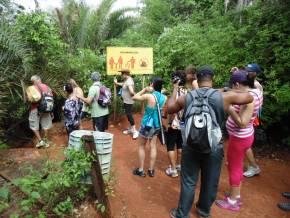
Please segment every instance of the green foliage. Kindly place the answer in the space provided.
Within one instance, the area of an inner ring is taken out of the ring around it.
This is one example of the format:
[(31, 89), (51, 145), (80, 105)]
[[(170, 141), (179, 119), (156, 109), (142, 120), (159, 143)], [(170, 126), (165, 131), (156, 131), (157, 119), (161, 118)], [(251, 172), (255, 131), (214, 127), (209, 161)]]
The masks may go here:
[[(29, 213), (38, 201), (42, 201), (44, 205), (42, 209), (39, 213), (39, 217), (43, 217), (46, 213), (50, 213), (52, 212), (61, 217), (65, 215), (71, 215), (74, 207), (74, 203), (85, 198), (88, 191), (88, 189), (85, 185), (81, 183), (82, 179), (88, 174), (91, 168), (91, 164), (93, 159), (92, 155), (88, 154), (83, 151), (78, 151), (70, 149), (66, 150), (66, 154), (69, 158), (62, 162), (47, 160), (44, 167), (39, 171), (30, 168), (30, 172), (27, 176), (14, 180), (13, 183), (19, 187), (24, 192), (29, 196), (20, 201), (19, 204), (23, 213), (29, 216)], [(43, 175), (47, 175), (47, 179), (42, 179)]]

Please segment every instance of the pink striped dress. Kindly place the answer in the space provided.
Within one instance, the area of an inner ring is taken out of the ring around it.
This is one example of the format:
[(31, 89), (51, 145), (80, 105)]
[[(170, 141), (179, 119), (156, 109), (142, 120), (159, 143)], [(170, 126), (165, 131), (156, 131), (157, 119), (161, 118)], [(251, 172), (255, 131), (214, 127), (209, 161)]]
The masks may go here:
[[(263, 96), (262, 92), (258, 89), (252, 89), (248, 92), (253, 96), (254, 100), (254, 111), (250, 121), (248, 125), (244, 128), (239, 127), (234, 121), (231, 116), (229, 116), (226, 123), (226, 127), (229, 134), (239, 138), (246, 138), (254, 134), (254, 130), (253, 123), (258, 114), (261, 107), (263, 103)], [(240, 106), (238, 105), (233, 105), (235, 111), (239, 114), (240, 110)]]

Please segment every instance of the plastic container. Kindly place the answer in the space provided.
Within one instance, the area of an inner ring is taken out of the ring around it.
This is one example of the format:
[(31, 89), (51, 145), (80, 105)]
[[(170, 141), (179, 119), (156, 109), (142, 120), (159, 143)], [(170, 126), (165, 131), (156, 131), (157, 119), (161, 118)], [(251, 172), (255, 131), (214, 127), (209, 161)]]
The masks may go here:
[(103, 176), (104, 175), (106, 175), (110, 173), (111, 160), (112, 152), (113, 136), (114, 135), (106, 132), (102, 132), (85, 130), (84, 130), (75, 130), (70, 134), (69, 139), (69, 148), (79, 150), (82, 148), (81, 138), (85, 135), (91, 135), (93, 136), (99, 161), (101, 166)]

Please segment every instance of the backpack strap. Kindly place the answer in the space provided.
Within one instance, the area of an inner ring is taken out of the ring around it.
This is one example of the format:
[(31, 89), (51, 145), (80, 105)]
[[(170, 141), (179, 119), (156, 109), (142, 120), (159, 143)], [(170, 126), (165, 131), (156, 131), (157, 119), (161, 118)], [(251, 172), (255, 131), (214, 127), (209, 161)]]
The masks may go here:
[(162, 142), (161, 142), (164, 146), (165, 142), (165, 139), (163, 127), (162, 123), (162, 119), (161, 110), (159, 102), (157, 98), (154, 94), (151, 95), (153, 95), (155, 99), (158, 112), (158, 118), (160, 126), (161, 132)]
[[(259, 101), (259, 105), (260, 104), (260, 100), (259, 96), (256, 92), (249, 90), (249, 92), (254, 93), (257, 97)], [(259, 110), (257, 116), (259, 118), (261, 118), (261, 107), (260, 105)]]

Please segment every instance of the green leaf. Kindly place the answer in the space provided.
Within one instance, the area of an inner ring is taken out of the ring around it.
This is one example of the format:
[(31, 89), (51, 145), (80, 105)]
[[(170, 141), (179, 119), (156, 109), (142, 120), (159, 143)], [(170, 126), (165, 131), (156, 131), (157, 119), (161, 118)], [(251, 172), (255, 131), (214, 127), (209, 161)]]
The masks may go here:
[(31, 195), (31, 197), (35, 199), (39, 199), (41, 197), (39, 193), (37, 192), (32, 192)]
[(19, 218), (20, 216), (16, 213), (14, 213), (10, 215), (9, 218)]
[(103, 204), (101, 207), (101, 212), (104, 213), (106, 208), (105, 207)]
[(5, 200), (9, 200), (10, 193), (8, 188), (5, 186), (1, 188), (0, 191), (0, 198), (3, 198)]

